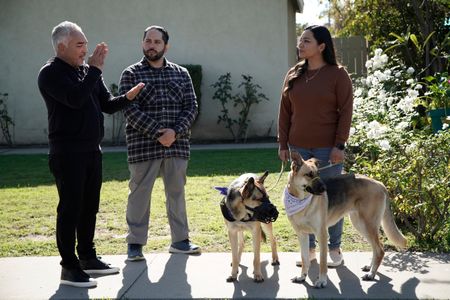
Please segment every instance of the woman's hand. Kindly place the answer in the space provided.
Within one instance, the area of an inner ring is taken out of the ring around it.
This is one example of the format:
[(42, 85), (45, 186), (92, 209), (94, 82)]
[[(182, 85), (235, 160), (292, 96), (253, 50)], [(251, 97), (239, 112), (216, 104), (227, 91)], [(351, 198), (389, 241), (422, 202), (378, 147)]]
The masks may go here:
[(339, 150), (338, 148), (334, 147), (333, 147), (329, 157), (330, 163), (334, 164), (343, 162), (344, 160), (345, 155), (344, 150)]
[(289, 150), (280, 150), (279, 148), (278, 153), (279, 157), (281, 161), (285, 162), (289, 160)]

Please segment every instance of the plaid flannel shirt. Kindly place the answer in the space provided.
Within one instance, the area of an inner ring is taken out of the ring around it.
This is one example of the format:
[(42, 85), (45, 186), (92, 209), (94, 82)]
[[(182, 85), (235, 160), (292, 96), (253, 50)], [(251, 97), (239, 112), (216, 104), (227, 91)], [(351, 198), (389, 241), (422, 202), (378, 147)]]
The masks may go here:
[[(145, 86), (134, 100), (131, 105), (124, 109), (124, 115), (126, 119), (126, 137), (129, 163), (134, 163), (151, 160), (172, 157), (189, 158), (190, 152), (190, 128), (198, 112), (196, 97), (190, 76), (186, 69), (165, 59), (163, 67), (158, 69), (151, 67), (145, 57), (140, 61), (130, 66), (122, 72), (119, 91), (125, 93), (140, 82), (144, 82)], [(165, 147), (156, 140), (160, 136), (158, 130), (164, 128), (172, 128), (176, 134), (176, 141), (169, 147)]]

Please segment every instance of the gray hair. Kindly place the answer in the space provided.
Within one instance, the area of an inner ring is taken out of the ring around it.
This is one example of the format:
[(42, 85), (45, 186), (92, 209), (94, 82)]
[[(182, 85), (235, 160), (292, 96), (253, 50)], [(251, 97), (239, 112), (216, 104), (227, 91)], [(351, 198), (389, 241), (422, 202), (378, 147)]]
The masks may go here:
[(66, 46), (68, 46), (68, 39), (70, 35), (74, 32), (81, 32), (82, 34), (82, 30), (80, 26), (75, 23), (67, 21), (64, 21), (54, 27), (52, 31), (52, 44), (55, 51), (56, 53), (58, 45), (58, 44), (62, 43)]

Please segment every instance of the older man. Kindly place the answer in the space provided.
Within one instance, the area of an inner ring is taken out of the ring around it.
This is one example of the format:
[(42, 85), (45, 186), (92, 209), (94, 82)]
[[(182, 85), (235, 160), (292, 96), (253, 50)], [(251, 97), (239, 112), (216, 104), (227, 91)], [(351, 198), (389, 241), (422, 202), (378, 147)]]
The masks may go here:
[[(113, 113), (127, 106), (135, 97), (145, 84), (139, 83), (123, 95), (113, 98), (102, 80), (102, 69), (109, 49), (105, 43), (98, 44), (85, 65), (84, 59), (88, 52), (87, 46), (88, 42), (82, 30), (77, 24), (65, 21), (53, 28), (52, 41), (56, 56), (50, 59), (41, 69), (38, 78), (38, 85), (48, 111), (49, 167), (55, 179), (59, 197), (57, 211), (56, 236), (58, 249), (62, 259), (61, 284), (79, 287), (94, 287), (97, 283), (87, 274), (111, 274), (119, 272), (119, 268), (112, 267), (98, 258), (93, 241), (102, 181), (102, 158), (100, 144), (104, 134), (103, 117), (102, 112)], [(75, 254), (75, 244), (78, 256)]]

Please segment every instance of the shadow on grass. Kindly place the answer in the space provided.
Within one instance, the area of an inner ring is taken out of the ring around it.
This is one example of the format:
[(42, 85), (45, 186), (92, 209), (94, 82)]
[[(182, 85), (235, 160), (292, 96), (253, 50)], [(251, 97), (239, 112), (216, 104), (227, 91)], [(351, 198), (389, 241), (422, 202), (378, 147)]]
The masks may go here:
[[(244, 173), (251, 172), (259, 174), (267, 170), (272, 173), (278, 173), (281, 167), (281, 163), (277, 154), (277, 149), (238, 149), (234, 150), (192, 150), (188, 170), (188, 176), (209, 176), (238, 175)], [(42, 185), (54, 185), (53, 178), (48, 168), (48, 156), (44, 154), (34, 154), (32, 155), (0, 155), (0, 188), (31, 187)], [(125, 152), (119, 153), (105, 153), (103, 156), (103, 181), (125, 181), (129, 179), (129, 173), (127, 163), (127, 156)]]

